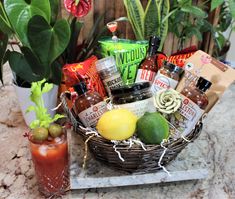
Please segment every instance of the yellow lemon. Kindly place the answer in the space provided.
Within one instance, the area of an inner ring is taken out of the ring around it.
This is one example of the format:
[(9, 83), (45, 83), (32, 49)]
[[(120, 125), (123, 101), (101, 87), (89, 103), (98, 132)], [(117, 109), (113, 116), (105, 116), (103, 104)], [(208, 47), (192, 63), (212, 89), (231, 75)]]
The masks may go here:
[(124, 109), (115, 109), (104, 113), (99, 120), (96, 127), (101, 136), (109, 140), (125, 140), (131, 137), (135, 132), (137, 119), (138, 119), (137, 116), (128, 110)]

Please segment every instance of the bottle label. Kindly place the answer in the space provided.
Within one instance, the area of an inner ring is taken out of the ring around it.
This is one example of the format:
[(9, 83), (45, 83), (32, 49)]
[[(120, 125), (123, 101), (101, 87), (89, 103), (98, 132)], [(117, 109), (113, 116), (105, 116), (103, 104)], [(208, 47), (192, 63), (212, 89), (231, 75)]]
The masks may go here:
[(144, 82), (148, 82), (152, 83), (153, 82), (156, 75), (156, 73), (152, 71), (144, 69), (138, 69), (135, 83)]
[(115, 105), (114, 103), (114, 108), (122, 108), (127, 109), (133, 113), (138, 117), (139, 117), (143, 116), (145, 112), (155, 112), (156, 110), (156, 109), (153, 102), (153, 98), (152, 97), (144, 100), (143, 100), (130, 103), (123, 104), (119, 105)]
[(159, 71), (155, 78), (151, 87), (152, 94), (153, 92), (154, 94), (158, 91), (162, 89), (167, 89), (171, 88), (175, 89), (178, 83), (179, 82), (175, 80), (164, 75), (162, 75)]
[(181, 95), (182, 99), (182, 103), (180, 109), (175, 113), (172, 115), (176, 118), (174, 120), (173, 118), (171, 122), (179, 132), (181, 135), (186, 136), (192, 131), (199, 120), (202, 116), (204, 112), (200, 107), (191, 100), (183, 95)]
[(102, 101), (98, 103), (79, 113), (78, 116), (81, 121), (84, 125), (86, 127), (95, 127), (99, 119), (102, 115), (102, 114), (108, 110), (106, 102)]
[(121, 77), (119, 73), (115, 74), (110, 77), (103, 80), (104, 85), (110, 97), (110, 94), (111, 96), (110, 89), (115, 88), (117, 88), (123, 85), (123, 82)]

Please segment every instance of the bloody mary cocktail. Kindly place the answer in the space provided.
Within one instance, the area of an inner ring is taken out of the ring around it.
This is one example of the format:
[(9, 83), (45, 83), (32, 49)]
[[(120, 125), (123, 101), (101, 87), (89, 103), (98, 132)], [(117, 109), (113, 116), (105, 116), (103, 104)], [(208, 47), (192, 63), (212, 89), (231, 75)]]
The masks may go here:
[(46, 196), (59, 195), (63, 194), (69, 186), (69, 167), (68, 150), (68, 146), (66, 134), (65, 133), (58, 137), (49, 139), (45, 141), (39, 142), (34, 141), (30, 138), (30, 148), (37, 178), (38, 182), (39, 190), (42, 193)]

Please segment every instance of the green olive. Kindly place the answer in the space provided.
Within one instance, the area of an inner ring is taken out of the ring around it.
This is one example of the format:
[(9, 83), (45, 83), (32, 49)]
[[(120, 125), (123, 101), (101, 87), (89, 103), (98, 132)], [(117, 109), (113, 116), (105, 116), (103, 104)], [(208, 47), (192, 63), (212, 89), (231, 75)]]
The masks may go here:
[(47, 139), (48, 137), (48, 132), (47, 128), (41, 127), (36, 128), (34, 129), (32, 134), (32, 138), (37, 141), (43, 141)]
[(56, 124), (51, 124), (49, 128), (49, 133), (51, 137), (55, 138), (60, 136), (63, 132), (62, 127), (60, 125)]

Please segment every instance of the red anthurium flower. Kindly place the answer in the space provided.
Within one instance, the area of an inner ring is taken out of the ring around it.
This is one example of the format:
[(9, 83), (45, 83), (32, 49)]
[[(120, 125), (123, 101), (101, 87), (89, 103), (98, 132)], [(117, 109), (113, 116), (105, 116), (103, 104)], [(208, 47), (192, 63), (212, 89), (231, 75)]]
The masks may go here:
[(64, 4), (67, 11), (71, 13), (73, 16), (78, 17), (79, 17), (79, 18), (87, 15), (91, 8), (91, 0), (64, 0)]

